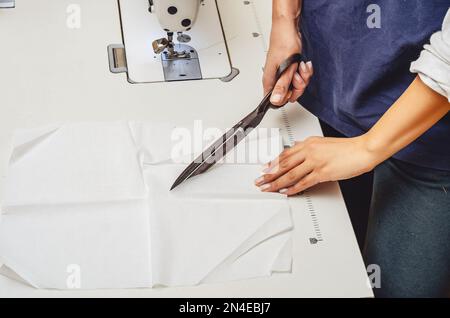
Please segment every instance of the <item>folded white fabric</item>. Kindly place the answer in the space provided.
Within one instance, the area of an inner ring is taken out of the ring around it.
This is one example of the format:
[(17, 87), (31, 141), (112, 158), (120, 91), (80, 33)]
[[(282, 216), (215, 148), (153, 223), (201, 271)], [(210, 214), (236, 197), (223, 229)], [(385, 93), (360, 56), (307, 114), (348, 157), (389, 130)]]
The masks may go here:
[[(193, 178), (173, 191), (169, 191), (170, 185), (186, 165), (173, 163), (170, 157), (173, 144), (171, 137), (173, 127), (167, 125), (130, 122), (71, 124), (17, 132), (6, 181), (0, 226), (0, 261), (24, 280), (38, 288), (69, 289), (123, 288), (192, 285), (270, 275), (274, 271), (289, 272), (292, 260), (291, 247), (292, 220), (287, 200), (277, 194), (262, 194), (251, 184), (260, 167), (255, 164), (220, 164), (204, 175)], [(256, 141), (267, 143), (268, 139), (279, 140), (279, 135), (275, 134), (266, 139)], [(270, 156), (276, 155), (280, 150), (273, 148)], [(249, 137), (248, 143), (256, 142)]]
[(147, 193), (133, 141), (127, 123), (115, 123), (74, 124), (16, 133), (15, 144), (7, 175), (0, 227), (0, 259), (10, 268), (35, 287), (64, 289), (73, 286), (68, 283), (73, 268), (79, 268), (82, 288), (100, 288), (145, 287), (151, 284), (150, 238), (147, 203)]

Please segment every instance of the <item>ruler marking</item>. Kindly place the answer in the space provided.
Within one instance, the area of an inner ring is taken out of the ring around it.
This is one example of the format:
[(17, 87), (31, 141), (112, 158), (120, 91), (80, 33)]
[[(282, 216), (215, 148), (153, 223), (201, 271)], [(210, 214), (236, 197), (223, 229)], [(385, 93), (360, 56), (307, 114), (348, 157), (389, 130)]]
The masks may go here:
[(312, 198), (306, 191), (304, 194), (305, 195), (307, 208), (311, 218), (315, 235), (315, 238), (310, 238), (310, 242), (311, 244), (315, 244), (318, 242), (323, 241), (323, 236), (321, 232), (318, 215), (317, 216), (317, 211), (315, 210)]

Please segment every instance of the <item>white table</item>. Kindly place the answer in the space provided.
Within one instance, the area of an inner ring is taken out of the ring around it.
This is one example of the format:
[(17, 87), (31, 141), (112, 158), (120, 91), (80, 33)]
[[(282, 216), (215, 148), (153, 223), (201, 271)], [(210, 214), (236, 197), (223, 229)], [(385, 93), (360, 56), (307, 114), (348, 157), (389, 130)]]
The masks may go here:
[[(223, 0), (219, 0), (219, 5), (223, 7), (222, 18), (233, 63), (242, 73), (230, 83), (213, 80), (193, 82), (131, 85), (127, 82), (125, 74), (111, 74), (108, 68), (107, 45), (122, 42), (117, 0), (76, 0), (81, 9), (81, 28), (70, 29), (66, 23), (68, 6), (74, 2), (70, 0), (17, 0), (15, 9), (0, 9), (0, 198), (10, 150), (10, 140), (14, 129), (39, 126), (57, 122), (131, 120), (169, 121), (178, 125), (191, 125), (197, 119), (203, 120), (203, 126), (228, 128), (256, 106), (261, 98), (261, 78), (270, 27), (270, 0), (256, 0), (234, 9)], [(160, 297), (373, 297), (364, 265), (338, 185), (330, 182), (312, 190), (307, 197), (297, 197), (291, 200), (295, 224), (293, 273), (246, 281), (182, 288), (86, 291), (73, 291), (67, 292), (39, 290), (0, 276), (0, 296), (53, 297), (105, 296)], [(291, 104), (286, 109), (296, 140), (321, 133), (317, 120), (299, 106)], [(312, 203), (317, 212), (323, 241), (311, 245), (309, 238), (316, 235), (307, 203)], [(263, 126), (270, 127), (283, 127), (283, 113), (271, 112)]]

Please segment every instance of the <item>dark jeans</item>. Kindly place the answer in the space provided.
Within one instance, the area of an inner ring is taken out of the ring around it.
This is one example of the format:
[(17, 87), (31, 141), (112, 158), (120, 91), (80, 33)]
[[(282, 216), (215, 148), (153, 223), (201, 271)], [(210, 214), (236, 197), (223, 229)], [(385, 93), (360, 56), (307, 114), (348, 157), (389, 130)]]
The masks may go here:
[(376, 297), (450, 297), (450, 171), (443, 171), (420, 167), (397, 160), (391, 159), (376, 168), (374, 174), (374, 184), (369, 223), (364, 254), (367, 264), (376, 264), (380, 266), (381, 272), (381, 289), (374, 289)]
[[(366, 224), (367, 207), (370, 201), (370, 214), (364, 252), (366, 264), (378, 264), (381, 271), (381, 288), (375, 288), (374, 292), (377, 297), (450, 297), (450, 172), (421, 167), (390, 158), (373, 171), (373, 184), (368, 184), (371, 176), (364, 176), (347, 181), (341, 186), (354, 227), (360, 231)], [(366, 198), (369, 191), (373, 191), (370, 199), (364, 203), (361, 197), (355, 197), (355, 193)], [(330, 135), (329, 127), (324, 126), (325, 135)], [(364, 242), (359, 232), (359, 243)], [(339, 136), (335, 131), (332, 136)], [(362, 216), (355, 217), (359, 212)], [(355, 225), (355, 220), (361, 223)]]

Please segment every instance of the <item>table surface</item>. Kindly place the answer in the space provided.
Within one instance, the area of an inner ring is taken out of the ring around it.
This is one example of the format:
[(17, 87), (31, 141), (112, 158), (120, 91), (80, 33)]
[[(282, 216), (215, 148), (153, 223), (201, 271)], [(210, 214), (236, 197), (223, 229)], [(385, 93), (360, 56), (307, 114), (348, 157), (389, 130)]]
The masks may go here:
[[(67, 23), (72, 0), (22, 0), (16, 2), (16, 8), (0, 10), (1, 71), (0, 79), (0, 199), (3, 192), (4, 180), (11, 148), (11, 137), (15, 129), (33, 127), (63, 122), (133, 120), (168, 122), (178, 125), (191, 125), (196, 120), (202, 119), (204, 127), (229, 127), (255, 107), (262, 97), (261, 78), (270, 30), (270, 0), (255, 0), (246, 5), (237, 0), (218, 0), (232, 63), (242, 72), (230, 84), (216, 80), (153, 84), (128, 84), (125, 74), (113, 74), (108, 71), (107, 45), (122, 43), (121, 30), (117, 0), (78, 0), (81, 20), (80, 28), (70, 28)], [(271, 277), (242, 281), (191, 287), (124, 290), (68, 291), (38, 290), (0, 275), (0, 297), (204, 297), (372, 297), (365, 268), (338, 185), (331, 183), (318, 186), (309, 193), (319, 214), (324, 241), (312, 246), (308, 240), (311, 220), (306, 208), (306, 197), (297, 197), (291, 200), (295, 225), (294, 236), (294, 262), (292, 274), (276, 274)], [(291, 104), (285, 107), (296, 139), (321, 134), (318, 121), (298, 105)], [(264, 127), (282, 127), (284, 120), (282, 111), (271, 113), (263, 123)]]

